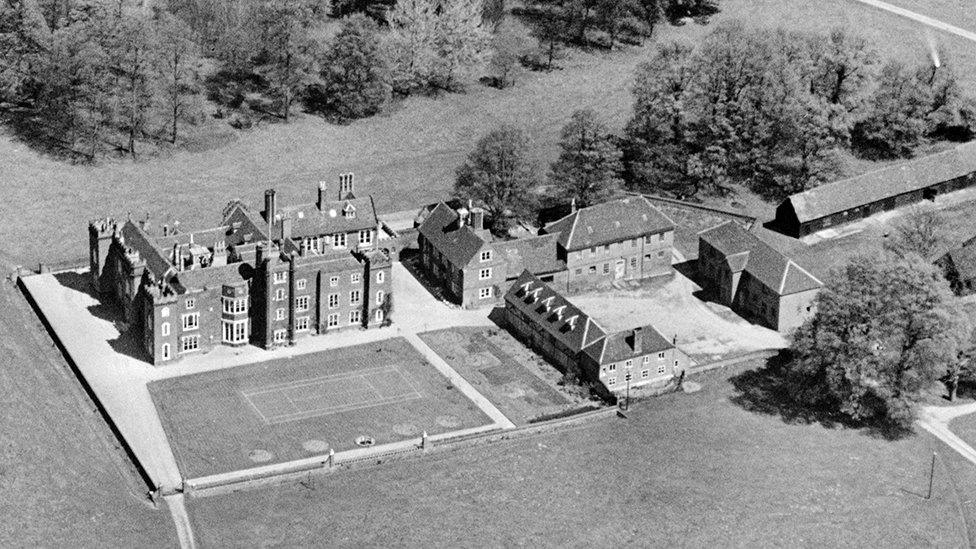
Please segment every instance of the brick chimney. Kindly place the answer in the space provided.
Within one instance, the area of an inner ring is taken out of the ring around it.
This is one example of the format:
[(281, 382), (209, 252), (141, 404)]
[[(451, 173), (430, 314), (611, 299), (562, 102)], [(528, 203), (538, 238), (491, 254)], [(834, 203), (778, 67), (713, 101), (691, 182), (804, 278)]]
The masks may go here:
[(269, 189), (265, 191), (265, 207), (264, 212), (266, 221), (273, 224), (273, 221), (276, 214), (276, 193), (274, 189)]
[(470, 225), (473, 230), (479, 231), (484, 229), (484, 210), (479, 207), (475, 208), (472, 208), (470, 212)]
[(326, 195), (327, 187), (327, 183), (324, 181), (319, 181), (318, 188), (317, 208), (322, 211), (327, 201)]
[(293, 219), (289, 216), (284, 216), (281, 221), (281, 237), (282, 241), (286, 240), (291, 238), (292, 231)]
[(343, 173), (339, 175), (339, 188), (338, 199), (343, 200), (349, 198), (354, 198), (354, 175), (351, 171), (347, 173)]
[(633, 335), (632, 333), (633, 341), (632, 346), (635, 354), (642, 354), (642, 327), (637, 327), (633, 329)]

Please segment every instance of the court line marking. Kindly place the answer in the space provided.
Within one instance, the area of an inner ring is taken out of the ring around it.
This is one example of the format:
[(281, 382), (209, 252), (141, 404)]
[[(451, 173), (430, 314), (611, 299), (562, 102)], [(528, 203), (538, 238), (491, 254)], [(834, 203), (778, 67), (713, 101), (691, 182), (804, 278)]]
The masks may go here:
[(316, 377), (317, 378), (306, 378), (301, 380), (265, 385), (258, 389), (251, 389), (240, 391), (247, 396), (294, 386), (296, 387), (304, 385), (314, 384), (321, 381), (333, 379), (338, 380), (359, 376), (365, 373), (386, 371), (392, 369), (400, 370), (398, 364), (384, 366), (365, 369), (357, 371)]

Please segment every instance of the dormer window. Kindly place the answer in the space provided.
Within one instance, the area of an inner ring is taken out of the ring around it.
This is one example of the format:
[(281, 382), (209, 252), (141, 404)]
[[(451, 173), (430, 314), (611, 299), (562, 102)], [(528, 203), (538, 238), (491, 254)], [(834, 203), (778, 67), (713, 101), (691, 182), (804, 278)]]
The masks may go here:
[(355, 218), (356, 214), (356, 209), (351, 203), (347, 203), (342, 211), (344, 218), (349, 219)]

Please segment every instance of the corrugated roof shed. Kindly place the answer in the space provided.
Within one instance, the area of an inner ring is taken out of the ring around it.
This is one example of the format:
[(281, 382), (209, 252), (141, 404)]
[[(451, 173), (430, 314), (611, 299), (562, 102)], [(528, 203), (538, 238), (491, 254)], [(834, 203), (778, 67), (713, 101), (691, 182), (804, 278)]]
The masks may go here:
[(565, 217), (546, 226), (544, 230), (548, 234), (561, 233), (558, 242), (568, 251), (574, 251), (675, 229), (675, 223), (646, 199), (637, 195), (630, 197), (609, 201), (578, 210)]

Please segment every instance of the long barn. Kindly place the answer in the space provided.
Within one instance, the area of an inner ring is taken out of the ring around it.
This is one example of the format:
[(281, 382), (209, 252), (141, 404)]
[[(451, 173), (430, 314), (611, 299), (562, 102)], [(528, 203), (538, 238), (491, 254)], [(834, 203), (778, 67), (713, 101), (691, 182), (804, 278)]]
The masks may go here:
[(858, 220), (875, 214), (918, 202), (973, 185), (976, 181), (976, 141), (962, 144), (942, 152), (922, 157), (854, 177), (830, 183), (790, 196), (777, 207), (773, 228), (785, 234), (799, 238), (827, 228)]

